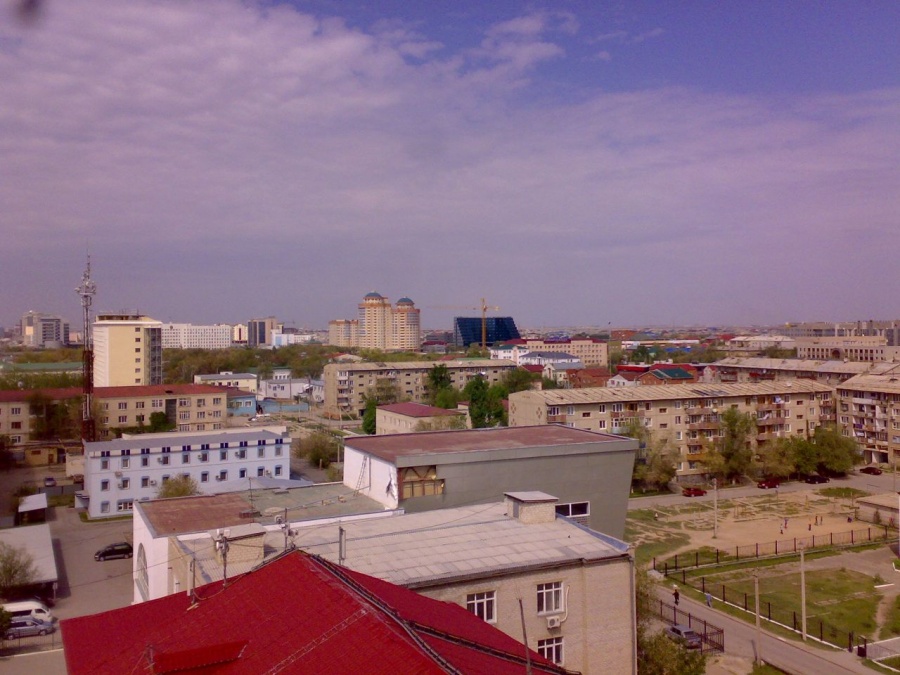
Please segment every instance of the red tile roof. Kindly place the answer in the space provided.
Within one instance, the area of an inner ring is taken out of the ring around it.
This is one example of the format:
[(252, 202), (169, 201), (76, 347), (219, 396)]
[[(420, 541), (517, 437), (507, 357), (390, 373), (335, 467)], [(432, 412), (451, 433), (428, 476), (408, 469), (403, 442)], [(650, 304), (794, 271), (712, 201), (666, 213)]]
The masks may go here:
[[(320, 675), (362, 673), (369, 675), (422, 674), (455, 672), (506, 675), (526, 673), (525, 647), (457, 605), (434, 600), (338, 566), (302, 552), (293, 552), (243, 576), (198, 588), (196, 605), (183, 593), (95, 615), (63, 620), (62, 631), (67, 669), (70, 675), (177, 672), (210, 675), (254, 675), (264, 672), (301, 673)], [(530, 651), (533, 672), (538, 674), (567, 672)]]

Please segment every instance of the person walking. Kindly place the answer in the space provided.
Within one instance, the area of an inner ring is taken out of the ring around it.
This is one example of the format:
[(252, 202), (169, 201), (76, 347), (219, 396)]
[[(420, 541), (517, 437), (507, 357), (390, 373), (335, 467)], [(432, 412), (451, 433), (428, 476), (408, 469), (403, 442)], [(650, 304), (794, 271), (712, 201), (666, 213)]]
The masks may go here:
[(676, 586), (673, 593), (674, 603), (676, 607), (679, 605), (680, 594), (679, 591), (677, 587)]
[(707, 607), (712, 607), (712, 596), (711, 594), (708, 590), (705, 594), (706, 602)]

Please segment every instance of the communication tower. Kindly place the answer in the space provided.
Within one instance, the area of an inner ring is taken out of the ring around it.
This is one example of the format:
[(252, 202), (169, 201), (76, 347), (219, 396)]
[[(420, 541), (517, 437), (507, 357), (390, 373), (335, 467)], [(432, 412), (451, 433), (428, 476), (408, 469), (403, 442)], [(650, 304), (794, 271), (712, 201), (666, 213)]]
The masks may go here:
[(96, 284), (91, 278), (91, 266), (90, 259), (88, 255), (86, 268), (83, 274), (81, 284), (74, 290), (81, 298), (83, 321), (83, 350), (82, 361), (83, 383), (82, 436), (83, 440), (96, 441), (96, 423), (92, 415), (93, 391), (93, 349), (92, 330), (90, 314), (93, 297), (96, 293)]

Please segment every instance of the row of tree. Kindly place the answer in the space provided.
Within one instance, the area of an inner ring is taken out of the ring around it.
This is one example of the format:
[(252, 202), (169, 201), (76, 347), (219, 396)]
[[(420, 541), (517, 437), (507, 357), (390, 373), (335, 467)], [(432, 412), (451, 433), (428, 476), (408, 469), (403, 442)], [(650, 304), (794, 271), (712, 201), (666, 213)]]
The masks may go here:
[[(833, 426), (818, 426), (810, 438), (795, 436), (776, 439), (759, 447), (756, 440), (756, 421), (752, 414), (740, 412), (735, 408), (728, 408), (719, 417), (719, 426), (712, 438), (702, 440), (703, 449), (699, 456), (706, 474), (721, 481), (734, 481), (750, 475), (786, 478), (792, 475), (829, 474), (842, 474), (851, 470), (861, 459), (856, 442), (851, 438), (845, 437)], [(668, 434), (655, 434), (635, 417), (622, 433), (639, 440), (642, 460), (635, 463), (632, 483), (645, 489), (662, 489), (675, 477), (678, 463), (683, 459), (678, 448), (673, 445)]]

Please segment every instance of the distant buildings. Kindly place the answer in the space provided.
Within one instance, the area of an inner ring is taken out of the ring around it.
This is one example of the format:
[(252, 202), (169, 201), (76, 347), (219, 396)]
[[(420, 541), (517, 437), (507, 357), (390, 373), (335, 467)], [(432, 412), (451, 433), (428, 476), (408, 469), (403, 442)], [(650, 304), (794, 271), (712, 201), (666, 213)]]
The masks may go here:
[(258, 390), (258, 376), (253, 373), (237, 373), (229, 371), (224, 371), (217, 374), (199, 374), (194, 376), (194, 383), (219, 387), (240, 389), (240, 390), (255, 394)]
[(67, 346), (69, 342), (69, 323), (59, 316), (30, 311), (23, 315), (20, 321), (20, 329), (23, 345), (27, 347), (40, 348), (55, 348)]
[(388, 299), (375, 291), (366, 295), (358, 307), (358, 318), (351, 320), (342, 319), (329, 321), (329, 344), (339, 347), (355, 347), (393, 351), (417, 351), (421, 343), (421, 325), (420, 312), (409, 297), (402, 297), (393, 307)]
[(861, 361), (872, 362), (897, 361), (900, 357), (900, 346), (888, 346), (886, 337), (880, 336), (857, 336), (847, 337), (796, 338), (797, 357), (803, 359)]
[(251, 347), (263, 347), (272, 345), (272, 334), (276, 329), (280, 329), (281, 325), (274, 316), (264, 318), (252, 319), (247, 323), (247, 344)]
[[(453, 342), (456, 346), (466, 348), (472, 345), (481, 345), (482, 339), (482, 330), (483, 326), (481, 317), (454, 317)], [(512, 317), (486, 317), (485, 321), (486, 331), (486, 344), (490, 345), (520, 338), (520, 334)]]
[(486, 359), (461, 359), (437, 362), (335, 363), (325, 365), (323, 375), (325, 390), (324, 413), (335, 418), (346, 414), (362, 416), (365, 411), (365, 396), (379, 387), (392, 388), (401, 399), (420, 403), (426, 401), (428, 373), (437, 365), (446, 366), (454, 387), (461, 391), (472, 378), (483, 377), (489, 385), (498, 383), (506, 372), (517, 368), (512, 362)]
[(131, 314), (100, 314), (92, 325), (94, 349), (94, 387), (108, 387), (161, 384), (163, 379), (162, 358), (162, 323), (146, 316)]
[(809, 437), (818, 425), (835, 421), (835, 400), (833, 387), (806, 380), (795, 380), (742, 384), (670, 384), (666, 386), (635, 386), (517, 392), (509, 396), (509, 423), (511, 427), (555, 423), (592, 431), (620, 433), (633, 424), (641, 424), (657, 438), (665, 438), (669, 446), (678, 449), (681, 458), (676, 467), (680, 476), (705, 473), (706, 446), (721, 435), (720, 414), (730, 407), (750, 414), (757, 420), (755, 442), (761, 445), (776, 439), (794, 436)]
[(233, 326), (226, 324), (202, 325), (167, 323), (162, 325), (161, 336), (163, 349), (227, 349), (233, 345)]
[(468, 427), (469, 419), (464, 410), (438, 408), (420, 403), (404, 402), (378, 406), (376, 410), (376, 435), (382, 435), (404, 433), (410, 433), (423, 430), (433, 430)]
[(510, 339), (501, 344), (495, 344), (490, 350), (491, 358), (511, 360), (520, 365), (527, 362), (522, 360), (522, 356), (534, 352), (561, 352), (573, 356), (587, 367), (603, 367), (608, 366), (608, 343), (592, 338), (573, 338), (557, 340), (530, 339)]
[(879, 321), (869, 320), (867, 321), (843, 322), (823, 322), (790, 323), (779, 329), (780, 333), (788, 337), (801, 338), (859, 337), (864, 336), (876, 336), (885, 338), (887, 346), (900, 346), (900, 321)]

